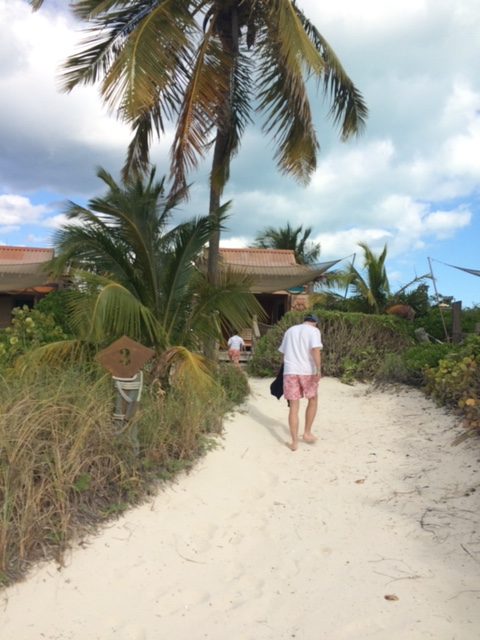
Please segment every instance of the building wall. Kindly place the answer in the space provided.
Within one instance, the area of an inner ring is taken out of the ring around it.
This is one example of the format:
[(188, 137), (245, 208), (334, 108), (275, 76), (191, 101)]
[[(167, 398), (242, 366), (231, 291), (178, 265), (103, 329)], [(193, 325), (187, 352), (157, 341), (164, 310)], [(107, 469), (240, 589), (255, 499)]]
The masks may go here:
[(9, 326), (11, 322), (11, 312), (13, 308), (13, 300), (11, 296), (4, 295), (0, 295), (0, 328), (4, 328)]
[(17, 307), (27, 306), (32, 309), (38, 301), (45, 296), (36, 294), (22, 293), (21, 292), (14, 295), (12, 294), (0, 294), (0, 328), (5, 328), (11, 325), (12, 317), (12, 310)]

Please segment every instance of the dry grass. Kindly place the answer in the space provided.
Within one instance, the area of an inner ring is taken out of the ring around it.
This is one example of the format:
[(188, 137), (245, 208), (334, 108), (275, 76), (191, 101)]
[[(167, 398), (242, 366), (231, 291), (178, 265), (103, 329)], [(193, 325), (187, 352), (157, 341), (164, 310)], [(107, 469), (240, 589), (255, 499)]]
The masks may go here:
[(0, 583), (6, 584), (23, 575), (31, 563), (41, 559), (61, 556), (67, 544), (102, 521), (141, 499), (157, 479), (167, 477), (180, 468), (185, 468), (205, 448), (205, 434), (220, 427), (218, 418), (226, 408), (224, 394), (220, 388), (206, 396), (184, 392), (180, 389), (165, 396), (154, 388), (146, 391), (139, 411), (127, 429), (118, 435), (112, 422), (113, 393), (110, 378), (96, 369), (77, 368), (51, 370), (45, 368), (21, 377), (10, 375), (3, 379), (0, 390)]

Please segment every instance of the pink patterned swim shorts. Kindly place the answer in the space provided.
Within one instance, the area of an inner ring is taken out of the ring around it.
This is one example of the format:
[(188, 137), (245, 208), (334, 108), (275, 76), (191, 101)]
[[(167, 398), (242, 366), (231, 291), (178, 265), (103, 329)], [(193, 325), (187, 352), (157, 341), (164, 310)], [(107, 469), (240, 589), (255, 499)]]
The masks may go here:
[(302, 398), (312, 399), (317, 396), (319, 377), (315, 375), (296, 375), (288, 374), (283, 376), (283, 390), (285, 399), (290, 400), (298, 400)]
[(235, 364), (239, 364), (240, 360), (240, 350), (234, 349), (228, 349), (228, 354), (230, 361), (234, 363)]

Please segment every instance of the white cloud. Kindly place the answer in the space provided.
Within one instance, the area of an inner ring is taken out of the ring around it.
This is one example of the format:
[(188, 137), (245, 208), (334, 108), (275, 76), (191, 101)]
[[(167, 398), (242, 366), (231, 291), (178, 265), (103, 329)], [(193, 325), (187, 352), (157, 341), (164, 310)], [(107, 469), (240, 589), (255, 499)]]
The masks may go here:
[(381, 249), (391, 238), (391, 233), (384, 229), (375, 229), (359, 228), (358, 227), (340, 231), (332, 233), (323, 233), (319, 234), (314, 238), (314, 242), (321, 244), (321, 259), (329, 259), (344, 258), (353, 254), (361, 252), (358, 246), (359, 242), (367, 243), (374, 251)]
[(42, 226), (51, 229), (57, 229), (63, 226), (68, 223), (69, 224), (75, 224), (75, 222), (68, 219), (66, 215), (62, 214), (56, 214), (58, 215), (51, 216), (47, 218), (42, 222)]
[(457, 230), (469, 225), (471, 221), (472, 215), (470, 211), (460, 208), (454, 211), (436, 211), (428, 214), (424, 220), (424, 226), (426, 233), (431, 232), (437, 239), (444, 239), (452, 237)]
[(4, 224), (8, 226), (14, 225), (18, 226), (27, 225), (41, 221), (44, 216), (48, 213), (49, 209), (44, 205), (35, 205), (31, 203), (29, 199), (23, 196), (12, 194), (4, 194), (0, 196), (0, 224), (3, 228)]
[(386, 223), (384, 227), (353, 227), (349, 229), (330, 233), (320, 233), (314, 239), (321, 244), (322, 256), (328, 259), (347, 255), (359, 251), (358, 242), (366, 242), (375, 253), (381, 251), (386, 243), (388, 247), (388, 255), (390, 259), (403, 256), (407, 253), (424, 248), (427, 240), (438, 239), (443, 240), (452, 236), (459, 230), (469, 225), (472, 217), (472, 213), (462, 207), (449, 211), (436, 210), (431, 212), (427, 204), (415, 201), (406, 196), (391, 195), (378, 205), (381, 213), (380, 217)]
[[(26, 182), (37, 187), (65, 190), (65, 182), (78, 185), (88, 171), (88, 183), (92, 185), (95, 165), (105, 164), (106, 158), (117, 157), (118, 164), (122, 160), (130, 136), (128, 127), (107, 114), (99, 99), (97, 88), (80, 86), (70, 94), (60, 92), (59, 74), (61, 65), (74, 50), (74, 44), (80, 37), (73, 22), (68, 20), (65, 14), (40, 11), (33, 14), (24, 2), (14, 0), (0, 5), (0, 26), (3, 32), (8, 27), (9, 46), (17, 53), (1, 63), (0, 90), (0, 150), (4, 157), (7, 150), (10, 158), (10, 165), (0, 163), (0, 180), (12, 188)], [(16, 169), (21, 160), (23, 165), (22, 172)]]
[(344, 0), (334, 3), (319, 3), (315, 0), (299, 0), (298, 4), (312, 20), (316, 24), (321, 25), (325, 23), (336, 22), (350, 26), (351, 30), (369, 33), (376, 32), (384, 33), (388, 31), (400, 29), (424, 19), (428, 16), (428, 0), (390, 0), (386, 2), (382, 0), (364, 0), (360, 3), (356, 0)]
[(233, 237), (221, 239), (220, 246), (224, 248), (241, 248), (249, 246), (251, 242), (247, 237), (237, 236), (233, 236)]

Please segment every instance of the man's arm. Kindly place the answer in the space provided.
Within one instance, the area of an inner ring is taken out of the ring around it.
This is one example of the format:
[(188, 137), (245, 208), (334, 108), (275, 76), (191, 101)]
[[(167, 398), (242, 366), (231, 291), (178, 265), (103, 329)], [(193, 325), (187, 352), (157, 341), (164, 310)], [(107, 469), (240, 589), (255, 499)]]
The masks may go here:
[(316, 375), (320, 376), (321, 374), (321, 350), (318, 346), (318, 348), (314, 348), (310, 351), (312, 351), (312, 355), (315, 363), (316, 371)]

